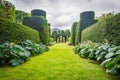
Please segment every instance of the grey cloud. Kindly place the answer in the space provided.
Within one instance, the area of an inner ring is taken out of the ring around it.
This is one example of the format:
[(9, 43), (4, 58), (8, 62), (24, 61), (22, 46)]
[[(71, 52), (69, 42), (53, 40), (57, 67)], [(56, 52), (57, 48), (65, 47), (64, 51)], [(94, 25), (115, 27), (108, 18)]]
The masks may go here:
[(99, 16), (104, 13), (113, 12), (111, 11), (119, 12), (120, 10), (120, 4), (119, 6), (120, 1), (118, 0), (113, 0), (115, 1), (111, 0), (8, 0), (11, 1), (16, 7), (16, 9), (24, 10), (25, 11), (30, 12), (31, 10), (36, 8), (45, 10), (46, 12), (47, 10), (47, 17), (48, 21), (52, 24), (52, 27), (66, 28), (70, 28), (73, 22), (77, 21), (79, 20), (79, 16), (81, 12), (91, 10), (95, 11), (97, 17), (98, 16)]

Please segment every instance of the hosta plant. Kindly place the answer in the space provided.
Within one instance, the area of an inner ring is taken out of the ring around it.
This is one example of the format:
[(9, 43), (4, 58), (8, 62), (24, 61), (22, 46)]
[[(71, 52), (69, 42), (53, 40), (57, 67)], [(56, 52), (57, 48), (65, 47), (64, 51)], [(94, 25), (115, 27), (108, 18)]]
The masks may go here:
[(94, 60), (98, 61), (100, 64), (102, 66), (106, 68), (106, 72), (108, 73), (115, 74), (120, 74), (120, 46), (117, 46), (106, 43), (102, 44), (98, 43), (94, 43), (91, 45), (87, 43), (83, 43), (85, 44), (81, 44), (80, 46), (76, 46), (74, 50), (77, 55), (78, 53), (81, 57)]
[(11, 64), (9, 65), (16, 66), (22, 63), (23, 63), (27, 60), (29, 59), (30, 53), (30, 52), (25, 49), (21, 46), (19, 45), (14, 44), (16, 43), (4, 43), (0, 45), (0, 65)]
[(23, 42), (21, 42), (21, 45), (16, 45), (18, 44), (6, 42), (2, 44), (0, 44), (0, 65), (9, 65), (16, 66), (25, 62), (31, 57), (29, 56), (34, 56), (49, 50), (50, 49), (46, 46), (42, 44), (38, 44), (31, 42), (33, 41), (27, 40)]

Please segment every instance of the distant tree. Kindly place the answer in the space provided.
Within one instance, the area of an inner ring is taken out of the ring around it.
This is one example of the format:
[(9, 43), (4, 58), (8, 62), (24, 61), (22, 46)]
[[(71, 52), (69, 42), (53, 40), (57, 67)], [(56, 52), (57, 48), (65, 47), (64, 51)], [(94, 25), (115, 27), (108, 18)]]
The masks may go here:
[(63, 43), (65, 40), (64, 41), (65, 33), (63, 29), (61, 32), (62, 40)]
[(66, 39), (68, 42), (68, 38), (72, 35), (71, 34), (70, 30), (66, 30), (65, 32), (66, 36)]
[(57, 36), (57, 31), (53, 31), (52, 33), (52, 37), (57, 43), (57, 38), (56, 40)]

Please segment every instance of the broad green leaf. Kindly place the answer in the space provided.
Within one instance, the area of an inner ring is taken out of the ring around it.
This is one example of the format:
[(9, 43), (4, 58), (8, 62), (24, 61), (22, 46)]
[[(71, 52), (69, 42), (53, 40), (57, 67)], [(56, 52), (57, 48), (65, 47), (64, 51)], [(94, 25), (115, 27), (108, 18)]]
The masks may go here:
[(107, 59), (100, 64), (100, 66), (106, 67), (105, 66), (106, 63), (111, 61), (112, 59), (113, 58), (108, 58), (110, 59)]
[(105, 57), (106, 59), (110, 58), (116, 54), (114, 53), (108, 53)]

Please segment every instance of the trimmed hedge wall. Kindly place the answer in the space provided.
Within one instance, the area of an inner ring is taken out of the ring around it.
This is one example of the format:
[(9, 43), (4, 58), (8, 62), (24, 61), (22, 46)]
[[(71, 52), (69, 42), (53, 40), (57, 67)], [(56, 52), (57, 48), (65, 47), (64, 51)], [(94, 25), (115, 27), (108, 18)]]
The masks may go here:
[(18, 43), (18, 44), (22, 41), (28, 40), (28, 39), (33, 41), (34, 42), (39, 43), (40, 42), (39, 33), (37, 31), (30, 28), (26, 26), (19, 24), (17, 24), (9, 20), (5, 19), (0, 19), (0, 43), (7, 42), (7, 41), (12, 42)]
[(103, 22), (99, 22), (89, 27), (82, 31), (82, 42), (85, 41), (90, 40), (94, 42), (103, 42), (105, 37), (106, 31), (104, 25), (105, 25), (105, 21), (101, 21)]
[(42, 16), (39, 17), (35, 16), (37, 17), (33, 16), (35, 17), (25, 17), (23, 21), (23, 24), (37, 30), (39, 32), (40, 38), (42, 43), (48, 45), (50, 41), (50, 27), (49, 27), (46, 19)]
[(79, 22), (74, 22), (76, 23), (73, 23), (71, 30), (71, 44), (74, 45), (75, 45), (76, 32), (76, 27), (78, 23)]
[[(4, 18), (8, 19), (12, 21), (15, 21), (15, 9), (14, 5), (13, 5), (9, 2), (8, 1), (4, 1), (4, 4), (1, 4), (0, 2), (0, 18)], [(9, 4), (9, 5), (8, 6), (8, 4)]]
[(38, 9), (35, 9), (31, 11), (32, 16), (44, 16), (46, 19), (46, 11)]
[(120, 13), (118, 14), (117, 14), (111, 17), (107, 18), (106, 19), (91, 26), (84, 30), (83, 29), (82, 36), (82, 42), (85, 41), (90, 40), (94, 42), (104, 42), (106, 40), (110, 43), (117, 45), (120, 45)]

